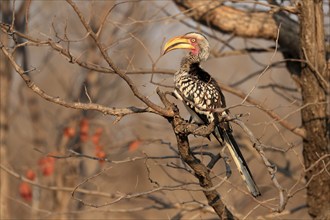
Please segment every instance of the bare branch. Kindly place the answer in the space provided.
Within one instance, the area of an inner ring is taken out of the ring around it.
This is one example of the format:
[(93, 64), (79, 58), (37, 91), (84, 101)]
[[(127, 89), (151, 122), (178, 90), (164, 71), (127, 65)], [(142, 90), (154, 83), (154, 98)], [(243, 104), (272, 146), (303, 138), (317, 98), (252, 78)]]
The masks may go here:
[(122, 71), (118, 68), (109, 56), (99, 40), (97, 36), (92, 29), (88, 24), (82, 13), (77, 6), (72, 0), (67, 0), (67, 1), (71, 6), (75, 12), (78, 16), (81, 22), (85, 28), (88, 33), (94, 41), (100, 52), (108, 64), (114, 71), (117, 74), (124, 80), (131, 89), (135, 96), (138, 98), (148, 106), (156, 111), (160, 114), (165, 116), (169, 116), (173, 115), (173, 113), (166, 110), (152, 102), (146, 97), (140, 93), (136, 87), (134, 85), (133, 81)]
[[(285, 120), (282, 120), (282, 117), (277, 114), (273, 111), (264, 106), (261, 102), (251, 97), (247, 97), (246, 101), (251, 104), (253, 104), (253, 105), (266, 113), (277, 122), (290, 131), (295, 134), (301, 137), (305, 138), (306, 136), (305, 131), (304, 129), (294, 125)], [(246, 94), (243, 92), (239, 90), (233, 88), (229, 86), (222, 83), (219, 83), (222, 90), (229, 92), (243, 99), (246, 97)]]
[(245, 37), (256, 38), (276, 39), (277, 27), (276, 23), (273, 18), (271, 13), (263, 12), (247, 12), (237, 9), (223, 5), (222, 1), (211, 1), (213, 0), (199, 1), (187, 0), (183, 1), (175, 0), (175, 2), (181, 10), (185, 10), (193, 8), (193, 11), (188, 14), (199, 22), (205, 24), (223, 32), (228, 33), (228, 32), (233, 33), (237, 36)]
[(277, 212), (281, 212), (284, 210), (288, 200), (287, 190), (282, 187), (279, 183), (276, 177), (276, 166), (269, 161), (264, 152), (262, 143), (257, 139), (246, 125), (241, 121), (237, 119), (232, 122), (235, 123), (241, 127), (249, 137), (252, 142), (254, 147), (258, 152), (267, 168), (274, 186), (278, 189), (279, 193), (279, 204), (277, 209), (273, 209), (273, 211)]
[(22, 78), (28, 87), (37, 94), (46, 100), (63, 106), (75, 109), (96, 110), (105, 114), (109, 114), (115, 116), (120, 116), (120, 117), (131, 114), (138, 113), (143, 113), (148, 112), (157, 114), (157, 112), (150, 107), (142, 108), (135, 107), (133, 106), (125, 108), (111, 108), (107, 107), (97, 104), (90, 103), (70, 102), (65, 101), (58, 97), (54, 97), (50, 95), (45, 92), (33, 82), (23, 69), (17, 64), (14, 58), (11, 54), (5, 47), (1, 41), (0, 43), (0, 47), (2, 51), (9, 60), (16, 71)]
[[(184, 124), (184, 120), (179, 116), (179, 112), (177, 108), (173, 105), (173, 110), (176, 115), (168, 119), (171, 124), (177, 140), (178, 147), (179, 153), (184, 162), (188, 164), (190, 168), (194, 170), (194, 174), (199, 181), (200, 186), (204, 189), (203, 192), (207, 199), (210, 206), (212, 206), (214, 210), (220, 218), (229, 219), (235, 219), (235, 218), (222, 201), (220, 196), (214, 187), (211, 179), (209, 170), (200, 160), (195, 157), (190, 148), (188, 138), (188, 133), (182, 133), (182, 130), (180, 128), (181, 133), (177, 133), (178, 127), (180, 127)], [(158, 90), (157, 92), (160, 96), (165, 106), (169, 105), (165, 95)]]

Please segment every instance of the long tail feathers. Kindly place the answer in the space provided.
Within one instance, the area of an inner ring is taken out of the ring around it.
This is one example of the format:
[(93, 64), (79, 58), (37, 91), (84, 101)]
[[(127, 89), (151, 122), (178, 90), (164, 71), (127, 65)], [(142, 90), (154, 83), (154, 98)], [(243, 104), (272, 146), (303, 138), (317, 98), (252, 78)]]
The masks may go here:
[(261, 194), (254, 180), (246, 162), (234, 138), (231, 132), (232, 131), (220, 131), (221, 128), (217, 127), (216, 126), (214, 134), (220, 143), (222, 143), (221, 139), (223, 139), (228, 148), (235, 163), (243, 180), (244, 180), (246, 184), (248, 189), (254, 197), (260, 196)]

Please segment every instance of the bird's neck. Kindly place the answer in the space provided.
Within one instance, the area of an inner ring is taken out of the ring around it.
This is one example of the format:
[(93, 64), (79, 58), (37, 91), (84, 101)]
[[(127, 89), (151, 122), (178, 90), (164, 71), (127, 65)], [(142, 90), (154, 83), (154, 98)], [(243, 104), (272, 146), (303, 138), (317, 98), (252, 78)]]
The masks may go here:
[(188, 74), (193, 69), (200, 66), (200, 61), (198, 57), (193, 55), (187, 55), (189, 56), (185, 56), (181, 61), (180, 71), (178, 71), (182, 73), (186, 73)]
[(189, 54), (182, 58), (181, 62), (181, 66), (185, 64), (188, 65), (192, 64), (199, 63), (201, 62), (200, 58), (196, 55), (194, 55), (190, 53)]

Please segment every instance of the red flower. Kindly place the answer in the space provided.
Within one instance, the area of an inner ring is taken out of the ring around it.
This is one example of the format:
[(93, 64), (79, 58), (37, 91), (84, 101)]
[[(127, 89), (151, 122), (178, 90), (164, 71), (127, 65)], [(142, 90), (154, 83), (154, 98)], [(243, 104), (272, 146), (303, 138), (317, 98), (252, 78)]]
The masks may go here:
[(64, 136), (68, 138), (70, 138), (74, 137), (75, 133), (75, 129), (72, 127), (66, 127), (64, 130)]
[(132, 152), (138, 149), (142, 142), (143, 141), (137, 140), (133, 140), (135, 141), (132, 141), (129, 145), (128, 151), (131, 152)]
[(22, 198), (27, 201), (31, 201), (32, 199), (32, 189), (30, 185), (31, 184), (25, 183), (27, 182), (22, 182), (19, 186), (19, 193)]
[(45, 176), (49, 176), (53, 174), (55, 167), (55, 159), (52, 157), (43, 157), (45, 158), (41, 158), (38, 163), (43, 175)]
[(34, 171), (32, 169), (28, 169), (26, 172), (25, 177), (26, 175), (26, 178), (32, 181), (35, 179), (36, 175)]

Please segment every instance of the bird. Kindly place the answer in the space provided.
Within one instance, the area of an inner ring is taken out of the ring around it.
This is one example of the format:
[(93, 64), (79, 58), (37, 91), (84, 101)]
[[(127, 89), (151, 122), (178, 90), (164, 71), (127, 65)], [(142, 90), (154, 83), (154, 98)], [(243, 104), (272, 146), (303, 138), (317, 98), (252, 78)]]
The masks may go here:
[[(226, 108), (226, 101), (219, 85), (213, 77), (201, 67), (201, 62), (205, 61), (208, 59), (210, 52), (210, 46), (208, 40), (203, 34), (196, 32), (190, 32), (183, 35), (177, 36), (172, 38), (165, 43), (163, 50), (163, 55), (164, 55), (171, 51), (178, 49), (188, 50), (187, 54), (182, 58), (180, 68), (174, 75), (174, 91), (173, 93), (176, 98), (182, 101), (192, 117), (193, 121), (198, 124), (209, 125), (214, 122), (214, 130), (212, 133), (219, 143), (223, 146), (227, 146), (242, 178), (246, 184), (248, 191), (255, 197), (260, 196), (261, 194), (248, 166), (233, 135), (233, 131), (229, 121), (224, 119), (231, 113)], [(225, 109), (219, 113), (218, 109)]]

